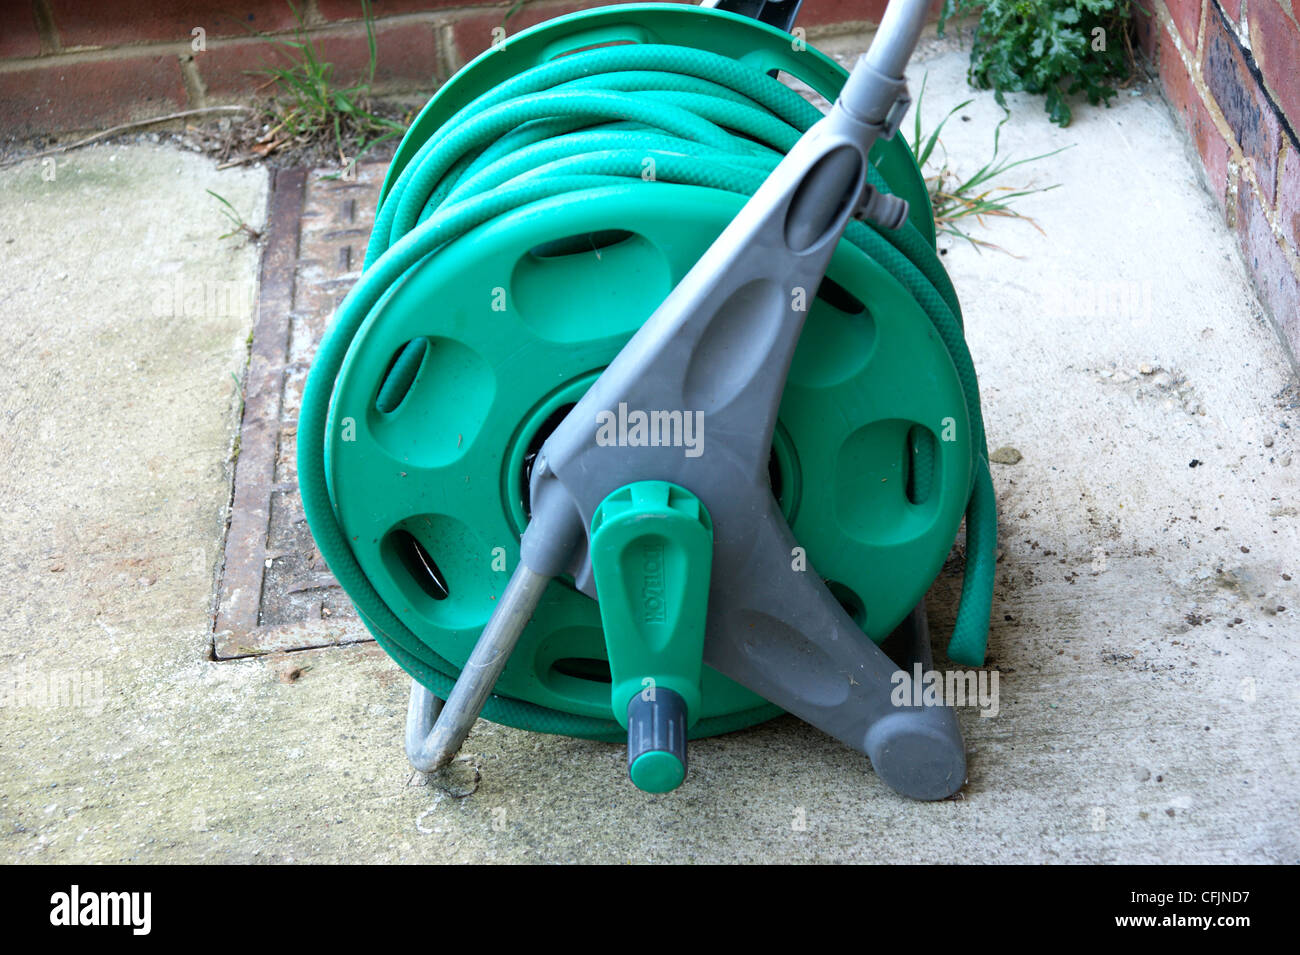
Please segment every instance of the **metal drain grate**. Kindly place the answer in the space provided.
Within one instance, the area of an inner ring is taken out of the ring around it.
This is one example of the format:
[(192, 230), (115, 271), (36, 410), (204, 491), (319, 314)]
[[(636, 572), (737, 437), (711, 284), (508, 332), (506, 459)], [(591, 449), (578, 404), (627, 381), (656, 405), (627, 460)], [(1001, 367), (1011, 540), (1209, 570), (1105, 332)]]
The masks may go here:
[(353, 179), (327, 179), (328, 171), (281, 170), (274, 176), (240, 433), (232, 506), (213, 632), (214, 658), (230, 659), (271, 652), (333, 646), (371, 640), (316, 548), (303, 515), (296, 474), (296, 426), (306, 376), (324, 330), (338, 304), (358, 277), (386, 163), (358, 165)]

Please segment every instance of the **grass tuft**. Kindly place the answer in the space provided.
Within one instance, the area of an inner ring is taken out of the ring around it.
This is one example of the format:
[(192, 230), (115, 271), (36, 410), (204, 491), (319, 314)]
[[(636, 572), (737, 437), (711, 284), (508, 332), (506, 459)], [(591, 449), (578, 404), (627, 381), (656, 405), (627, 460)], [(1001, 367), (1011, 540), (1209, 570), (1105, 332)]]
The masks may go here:
[(325, 138), (332, 141), (341, 165), (348, 167), (373, 146), (404, 133), (405, 125), (377, 113), (371, 108), (371, 94), (377, 58), (373, 16), (369, 0), (362, 0), (368, 52), (366, 73), (362, 81), (346, 86), (335, 85), (334, 64), (324, 60), (308, 32), (303, 9), (289, 0), (297, 23), (292, 38), (267, 37), (291, 63), (285, 67), (270, 67), (254, 72), (268, 77), (277, 88), (277, 94), (268, 106), (270, 127), (259, 141), (257, 149), (263, 156), (291, 143), (300, 145)]
[[(1043, 232), (1034, 220), (1012, 208), (1013, 203), (1026, 196), (1058, 188), (1059, 184), (1033, 188), (1021, 188), (992, 184), (1015, 168), (1050, 157), (1070, 147), (1066, 146), (1040, 155), (1018, 159), (1000, 158), (1000, 132), (1010, 115), (1008, 110), (994, 131), (992, 156), (982, 167), (963, 179), (951, 169), (946, 151), (942, 149), (940, 135), (947, 121), (974, 100), (969, 99), (954, 106), (927, 135), (923, 132), (921, 115), (925, 86), (924, 78), (914, 107), (912, 149), (923, 174), (928, 163), (938, 171), (925, 177), (937, 231), (967, 240), (978, 249), (984, 247), (1006, 252), (1001, 247), (972, 235), (958, 224), (972, 218), (982, 226), (986, 216), (1021, 219)], [(943, 151), (942, 160), (934, 163), (936, 146)]]
[(210, 189), (204, 190), (221, 204), (220, 210), (231, 226), (231, 230), (221, 235), (220, 239), (227, 239), (242, 234), (252, 241), (256, 241), (261, 238), (261, 232), (250, 226), (234, 206), (224, 197)]

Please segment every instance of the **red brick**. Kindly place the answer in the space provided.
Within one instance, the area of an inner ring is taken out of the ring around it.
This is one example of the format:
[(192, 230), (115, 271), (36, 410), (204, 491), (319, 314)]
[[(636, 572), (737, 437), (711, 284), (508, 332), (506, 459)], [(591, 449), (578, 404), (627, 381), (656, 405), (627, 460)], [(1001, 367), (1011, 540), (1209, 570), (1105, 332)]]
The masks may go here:
[(1178, 52), (1171, 46), (1162, 50), (1159, 60), (1159, 75), (1167, 98), (1181, 119), (1201, 158), (1209, 187), (1221, 209), (1227, 209), (1227, 170), (1231, 149), (1214, 123), (1207, 107), (1184, 66)]
[(1194, 54), (1197, 49), (1197, 41), (1202, 8), (1202, 0), (1166, 0), (1166, 4), (1187, 50)]
[(1241, 0), (1210, 0), (1220, 8), (1230, 21), (1235, 23), (1240, 21)]
[[(371, 15), (377, 20), (387, 16), (399, 14), (420, 13), (435, 9), (451, 7), (480, 6), (487, 5), (481, 0), (371, 0)], [(363, 6), (360, 0), (317, 0), (317, 10), (325, 20), (333, 21), (362, 19), (363, 14)]]
[(98, 0), (47, 0), (55, 26), (64, 47), (109, 47), (146, 42), (189, 41), (194, 27), (202, 27), (209, 38), (221, 36), (244, 36), (252, 32), (273, 32), (292, 28), (296, 21), (292, 10), (286, 0)]
[(1176, 49), (1162, 41), (1158, 63), (1159, 76), (1167, 98), (1182, 117), (1189, 132), (1193, 130), (1195, 117), (1194, 104), (1200, 97), (1184, 64)]
[[(283, 45), (272, 40), (234, 40), (212, 43), (206, 52), (194, 54), (193, 62), (208, 94), (215, 99), (225, 99), (255, 92), (273, 93), (275, 87), (261, 71), (292, 66), (297, 57)], [(374, 89), (378, 92), (415, 89), (432, 89), (439, 81), (434, 27), (430, 24), (414, 23), (386, 25), (379, 23), (375, 35), (377, 51)], [(344, 29), (313, 33), (311, 38), (320, 59), (333, 65), (331, 83), (337, 86), (351, 85), (365, 78), (368, 54), (364, 27), (350, 26)]]
[(1135, 0), (1132, 19), (1138, 46), (1153, 64), (1157, 61), (1163, 32), (1159, 22), (1152, 11), (1152, 0)]
[(1294, 355), (1300, 355), (1300, 280), (1290, 266), (1266, 219), (1256, 196), (1243, 179), (1238, 195), (1238, 232), (1247, 266), (1253, 276), (1262, 301), (1273, 317)]
[(206, 51), (192, 54), (189, 58), (193, 63), (208, 95), (217, 99), (239, 98), (253, 92), (268, 92), (271, 88), (271, 78), (262, 72), (271, 68), (289, 68), (295, 63), (281, 44), (259, 40), (231, 41), (211, 42)]
[(7, 58), (34, 57), (39, 54), (41, 45), (32, 3), (28, 0), (23, 2), (10, 4), (10, 9), (0, 12), (0, 20), (3, 24), (3, 28), (0, 32), (0, 59)]
[[(1284, 13), (1275, 0), (1256, 0), (1247, 7), (1253, 57), (1263, 76), (1265, 83), (1293, 129), (1300, 129), (1300, 31), (1293, 20)], [(1292, 10), (1300, 16), (1300, 3), (1292, 1)]]
[(10, 133), (28, 134), (104, 128), (118, 123), (173, 112), (186, 106), (186, 95), (176, 55), (143, 55), (134, 57), (74, 62), (55, 57), (33, 63), (29, 69), (0, 73), (0, 126)]
[(804, 0), (796, 21), (797, 25), (807, 28), (817, 26), (848, 22), (866, 22), (878, 24), (886, 6), (885, 0)]
[(1245, 156), (1252, 164), (1270, 205), (1272, 205), (1277, 156), (1280, 146), (1280, 131), (1276, 116), (1264, 92), (1258, 85), (1233, 37), (1216, 13), (1207, 25), (1205, 57), (1202, 66), (1205, 83), (1232, 131)]
[[(374, 86), (377, 91), (420, 89), (432, 90), (442, 81), (438, 59), (435, 26), (431, 23), (413, 23), (385, 25), (381, 23), (374, 28), (377, 52)], [(358, 27), (346, 33), (326, 33), (317, 38), (317, 48), (321, 56), (335, 67), (335, 78), (350, 83), (363, 79), (367, 70), (368, 52), (365, 29)]]
[(1215, 124), (1206, 106), (1198, 97), (1194, 104), (1192, 134), (1205, 171), (1209, 188), (1221, 210), (1226, 212), (1227, 204), (1228, 166), (1231, 155), (1230, 147)]
[(1283, 133), (1278, 117), (1265, 101), (1265, 108), (1261, 108), (1261, 125), (1264, 131), (1260, 138), (1264, 144), (1263, 151), (1259, 154), (1247, 154), (1246, 158), (1252, 165), (1267, 202), (1271, 205), (1276, 202), (1277, 163), (1280, 152)]
[(1287, 152), (1281, 168), (1279, 195), (1277, 209), (1277, 218), (1284, 236), (1293, 252), (1300, 254), (1300, 149), (1293, 142), (1289, 142)]
[[(804, 0), (795, 24), (806, 28), (816, 26), (850, 22), (865, 22), (878, 25), (883, 15), (889, 0)], [(927, 17), (931, 21), (936, 20), (943, 5), (942, 0), (933, 0)]]

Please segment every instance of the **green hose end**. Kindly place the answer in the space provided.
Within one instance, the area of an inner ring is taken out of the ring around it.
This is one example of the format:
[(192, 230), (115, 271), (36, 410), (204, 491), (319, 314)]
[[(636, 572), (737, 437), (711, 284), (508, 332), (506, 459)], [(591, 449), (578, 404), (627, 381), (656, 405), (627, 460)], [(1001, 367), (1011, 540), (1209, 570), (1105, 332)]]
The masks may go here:
[(642, 791), (652, 793), (665, 793), (676, 789), (685, 779), (686, 767), (674, 754), (661, 750), (644, 752), (629, 765), (629, 775), (634, 785)]

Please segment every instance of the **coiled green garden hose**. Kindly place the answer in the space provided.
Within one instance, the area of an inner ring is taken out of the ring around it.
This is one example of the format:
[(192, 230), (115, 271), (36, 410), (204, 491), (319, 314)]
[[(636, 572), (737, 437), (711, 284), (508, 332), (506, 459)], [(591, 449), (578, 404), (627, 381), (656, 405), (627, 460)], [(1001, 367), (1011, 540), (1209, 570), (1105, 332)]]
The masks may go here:
[[(299, 424), (299, 476), (304, 507), (322, 555), (383, 647), (430, 689), (445, 697), (459, 670), (425, 646), (378, 594), (357, 561), (332, 505), (325, 448), (330, 397), (352, 340), (371, 311), (414, 264), (483, 223), (539, 200), (567, 196), (580, 203), (585, 191), (617, 183), (676, 183), (748, 196), (821, 113), (795, 92), (753, 66), (699, 49), (663, 44), (629, 44), (587, 49), (526, 70), (459, 110), (405, 165), (378, 212), (361, 279), (345, 299), (323, 341), (310, 374)], [(892, 274), (925, 310), (951, 357), (965, 396), (976, 459), (967, 511), (967, 564), (949, 657), (974, 665), (983, 661), (992, 596), (996, 516), (975, 372), (964, 338), (957, 296), (930, 242), (910, 224), (889, 232), (854, 220), (843, 236)], [(483, 710), (485, 718), (519, 727), (583, 737), (620, 739), (624, 732), (615, 721), (577, 715), (502, 696), (492, 696)], [(755, 722), (755, 711), (703, 719), (692, 735), (710, 735)], [(879, 172), (869, 169), (871, 185), (889, 191)], [(924, 483), (924, 455), (918, 455), (916, 480)]]

